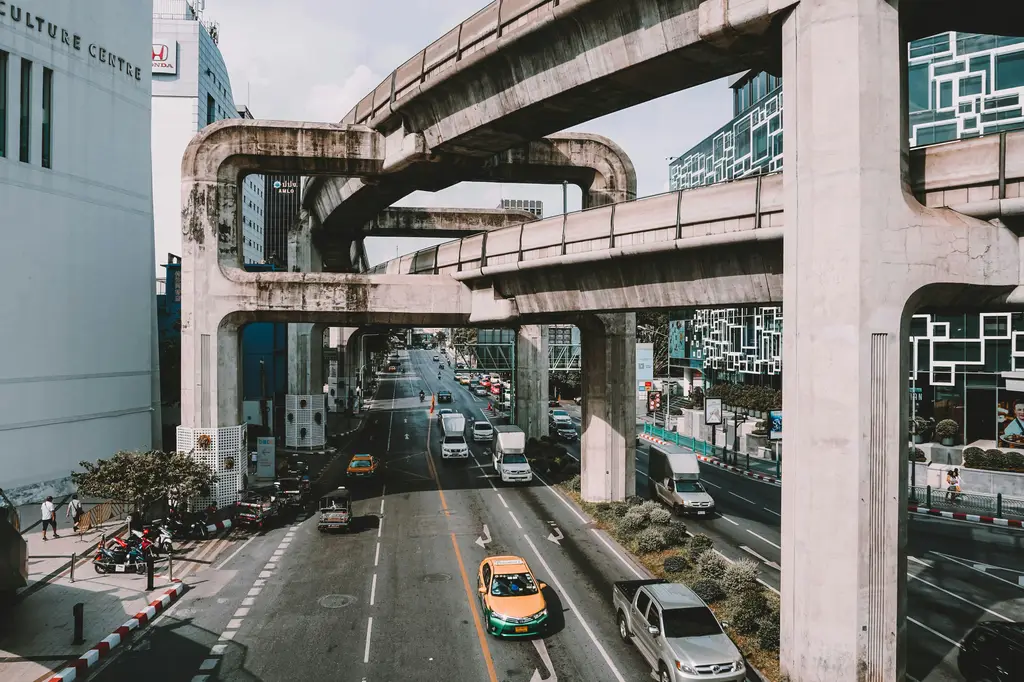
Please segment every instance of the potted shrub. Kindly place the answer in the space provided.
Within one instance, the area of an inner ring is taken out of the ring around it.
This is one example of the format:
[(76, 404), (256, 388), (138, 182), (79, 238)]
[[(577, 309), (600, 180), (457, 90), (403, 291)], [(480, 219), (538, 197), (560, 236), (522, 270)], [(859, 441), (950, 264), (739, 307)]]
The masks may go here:
[(940, 439), (941, 444), (945, 446), (953, 446), (955, 437), (959, 434), (959, 425), (953, 419), (944, 419), (939, 421), (935, 428), (935, 436)]
[(932, 429), (931, 421), (922, 417), (916, 417), (910, 421), (910, 434), (915, 444), (925, 443)]

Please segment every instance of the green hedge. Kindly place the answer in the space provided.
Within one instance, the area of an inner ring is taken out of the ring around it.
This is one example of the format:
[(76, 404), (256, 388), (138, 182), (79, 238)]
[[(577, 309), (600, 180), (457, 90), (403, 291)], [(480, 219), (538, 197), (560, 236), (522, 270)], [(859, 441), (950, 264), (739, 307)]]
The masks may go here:
[(767, 412), (782, 407), (782, 392), (767, 386), (722, 383), (713, 385), (707, 389), (706, 396), (721, 398), (724, 404), (731, 407)]
[(968, 468), (984, 470), (1024, 473), (1024, 453), (1013, 451), (1005, 452), (995, 448), (986, 450), (976, 447), (968, 447), (963, 451), (964, 466)]

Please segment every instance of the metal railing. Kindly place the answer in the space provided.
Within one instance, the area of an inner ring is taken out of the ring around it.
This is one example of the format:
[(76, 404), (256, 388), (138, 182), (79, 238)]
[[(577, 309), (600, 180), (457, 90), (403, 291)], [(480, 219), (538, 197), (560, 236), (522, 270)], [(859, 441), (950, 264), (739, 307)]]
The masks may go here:
[(781, 459), (768, 460), (742, 453), (737, 453), (725, 447), (718, 446), (690, 436), (682, 435), (678, 433), (650, 423), (644, 423), (642, 433), (691, 450), (696, 454), (717, 459), (726, 464), (751, 473), (772, 477), (781, 480)]
[(944, 487), (920, 486), (910, 486), (908, 499), (911, 504), (917, 504), (930, 509), (953, 512), (959, 512), (997, 518), (1009, 518), (1024, 519), (1024, 498), (1006, 496), (1000, 493), (994, 494), (975, 492), (952, 492)]

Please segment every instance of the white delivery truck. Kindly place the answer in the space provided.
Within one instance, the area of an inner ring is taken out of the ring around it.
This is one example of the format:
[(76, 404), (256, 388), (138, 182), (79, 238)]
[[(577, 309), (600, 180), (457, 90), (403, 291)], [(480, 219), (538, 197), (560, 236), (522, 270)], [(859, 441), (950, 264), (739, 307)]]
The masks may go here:
[(705, 516), (713, 514), (715, 510), (715, 502), (701, 483), (699, 463), (692, 451), (669, 443), (659, 444), (644, 442), (648, 449), (648, 478), (654, 490), (654, 494), (679, 514)]
[(495, 471), (500, 477), (503, 482), (528, 482), (532, 480), (533, 474), (525, 453), (526, 439), (525, 433), (517, 426), (502, 425), (494, 427), (496, 436), (493, 457), (493, 464)]
[(459, 413), (442, 414), (442, 429), (443, 433), (441, 451), (442, 459), (469, 459), (469, 447), (464, 435), (466, 421), (464, 416)]

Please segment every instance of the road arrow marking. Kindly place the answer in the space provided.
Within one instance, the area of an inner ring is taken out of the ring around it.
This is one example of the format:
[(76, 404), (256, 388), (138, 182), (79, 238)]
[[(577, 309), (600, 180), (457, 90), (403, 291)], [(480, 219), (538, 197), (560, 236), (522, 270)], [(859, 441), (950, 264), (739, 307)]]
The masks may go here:
[(407, 432), (404, 437), (405, 440), (409, 440), (409, 435)]
[(746, 546), (741, 545), (740, 548), (741, 550), (745, 551), (758, 559), (768, 566), (777, 570), (781, 571), (781, 567), (779, 564), (770, 561), (753, 550)]
[(547, 538), (549, 540), (560, 546), (560, 540), (565, 538), (564, 536), (559, 528), (555, 524), (553, 521), (548, 523), (554, 528), (554, 532), (550, 534)]
[(530, 682), (557, 682), (557, 677), (545, 644), (543, 639), (533, 639), (532, 641), (547, 670), (549, 677), (543, 678), (539, 670), (535, 670)]
[(483, 537), (478, 537), (474, 542), (483, 548), (492, 541), (488, 526), (485, 523), (483, 526)]

